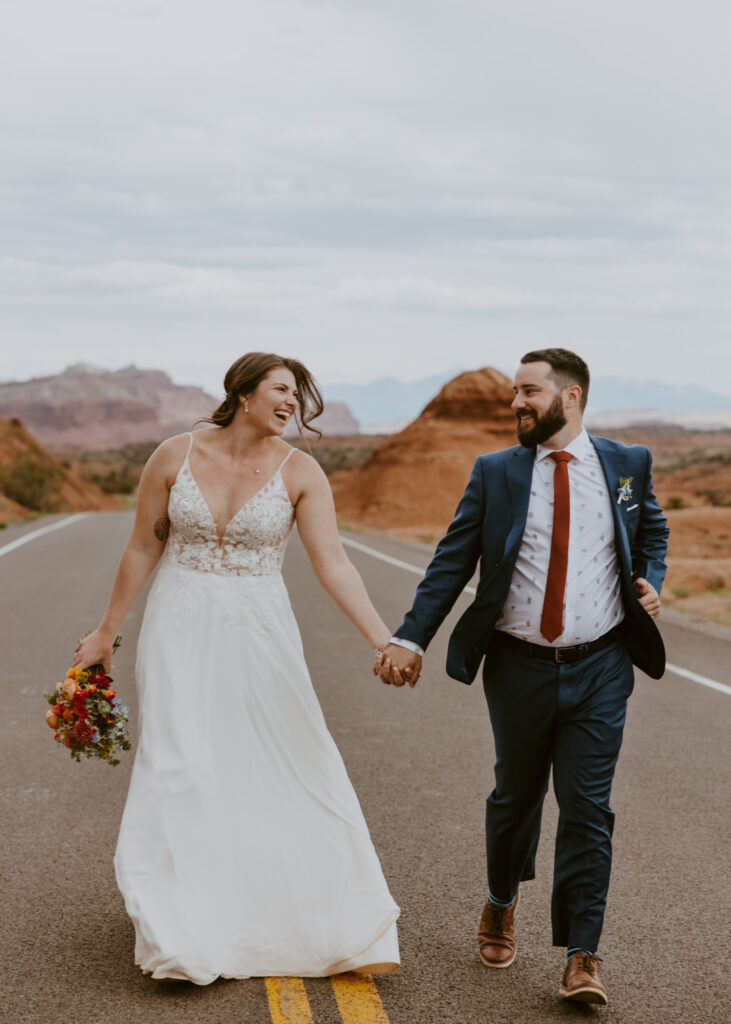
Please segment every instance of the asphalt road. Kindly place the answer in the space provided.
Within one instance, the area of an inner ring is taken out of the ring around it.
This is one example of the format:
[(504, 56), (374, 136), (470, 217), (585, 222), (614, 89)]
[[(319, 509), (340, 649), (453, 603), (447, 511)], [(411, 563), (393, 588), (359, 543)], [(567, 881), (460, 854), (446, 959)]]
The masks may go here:
[[(549, 902), (556, 810), (552, 797), (547, 801), (537, 880), (523, 887), (518, 918), (518, 958), (508, 971), (491, 971), (480, 965), (474, 939), (485, 890), (483, 828), (484, 800), (492, 786), (492, 743), (480, 684), (468, 687), (447, 678), (443, 670), (448, 623), (434, 640), (417, 690), (386, 688), (370, 675), (370, 650), (315, 583), (297, 539), (293, 539), (284, 568), (315, 686), (362, 803), (392, 891), (401, 908), (402, 970), (376, 982), (383, 1010), (355, 1002), (349, 1016), (326, 978), (306, 981), (312, 1020), (319, 1024), (441, 1024), (524, 1024), (590, 1017), (626, 1024), (724, 1021), (731, 1019), (728, 989), (729, 854), (728, 733), (731, 696), (669, 673), (658, 683), (638, 674), (613, 794), (616, 821), (614, 871), (601, 952), (610, 1005), (605, 1011), (574, 1006), (557, 999), (563, 954), (550, 946)], [(42, 696), (66, 672), (77, 637), (96, 624), (131, 523), (131, 512), (88, 515), (0, 555), (0, 689), (3, 711), (0, 878), (2, 893), (0, 1017), (9, 1024), (150, 1024), (265, 1024), (275, 1019), (263, 979), (207, 986), (150, 981), (133, 964), (133, 932), (114, 882), (112, 856), (131, 766), (131, 755), (118, 768), (88, 762), (78, 765), (51, 741)], [(673, 617), (662, 622), (671, 663), (726, 684), (730, 683), (731, 630), (686, 628)], [(385, 620), (395, 627), (410, 604), (417, 577), (353, 548), (348, 550)], [(135, 710), (133, 668), (136, 637), (144, 607), (141, 600), (123, 625), (124, 643), (115, 660), (115, 684)], [(427, 565), (427, 549), (384, 538), (345, 535), (412, 565)], [(0, 548), (60, 519), (51, 518), (0, 532)]]

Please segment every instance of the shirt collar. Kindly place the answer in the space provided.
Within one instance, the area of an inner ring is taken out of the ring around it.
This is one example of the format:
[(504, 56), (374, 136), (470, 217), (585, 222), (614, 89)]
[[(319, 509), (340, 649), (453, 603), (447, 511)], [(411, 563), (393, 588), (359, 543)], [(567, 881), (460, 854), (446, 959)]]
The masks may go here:
[[(580, 461), (584, 461), (591, 455), (592, 449), (592, 445), (588, 433), (584, 427), (580, 434), (561, 450), (568, 452), (576, 459)], [(536, 449), (536, 461), (540, 461), (548, 457), (555, 449), (548, 448), (543, 445), (539, 444)]]

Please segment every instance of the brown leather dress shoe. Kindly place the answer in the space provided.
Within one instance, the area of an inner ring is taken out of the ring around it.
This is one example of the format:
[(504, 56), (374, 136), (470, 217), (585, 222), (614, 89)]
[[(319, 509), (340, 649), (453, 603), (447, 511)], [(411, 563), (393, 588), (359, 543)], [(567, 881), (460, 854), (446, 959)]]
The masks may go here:
[(598, 975), (598, 962), (600, 958), (583, 951), (578, 951), (571, 956), (566, 965), (559, 991), (559, 995), (563, 998), (590, 1004), (607, 1005), (608, 1001), (606, 990)]
[(516, 952), (516, 943), (514, 929), (514, 917), (519, 897), (518, 892), (511, 906), (505, 908), (494, 905), (488, 900), (484, 905), (478, 931), (478, 946), (480, 958), (484, 965), (495, 968), (504, 968), (510, 966), (515, 958)]

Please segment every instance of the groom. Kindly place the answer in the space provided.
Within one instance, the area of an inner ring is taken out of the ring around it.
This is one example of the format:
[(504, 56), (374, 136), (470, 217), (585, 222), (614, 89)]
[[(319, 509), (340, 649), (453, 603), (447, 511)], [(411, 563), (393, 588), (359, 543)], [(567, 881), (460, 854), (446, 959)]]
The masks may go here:
[(553, 943), (567, 948), (567, 961), (559, 991), (563, 998), (606, 1005), (607, 997), (596, 966), (611, 867), (613, 814), (608, 802), (633, 680), (633, 663), (654, 679), (662, 677), (666, 659), (656, 623), (669, 529), (652, 490), (650, 451), (588, 435), (582, 423), (590, 384), (587, 364), (565, 348), (550, 348), (526, 353), (515, 376), (513, 404), (520, 446), (479, 457), (454, 518), (416, 592), (413, 606), (374, 667), (385, 683), (416, 685), (425, 649), (481, 561), (476, 598), (459, 620), (448, 642), (447, 673), (454, 678), (471, 684), (484, 655), (484, 685), (496, 748), (495, 786), (486, 803), (488, 894), (477, 934), (481, 960), (487, 967), (508, 968), (515, 956), (514, 916), (521, 882), (533, 878), (543, 803), (551, 769), (559, 808), (552, 901)]

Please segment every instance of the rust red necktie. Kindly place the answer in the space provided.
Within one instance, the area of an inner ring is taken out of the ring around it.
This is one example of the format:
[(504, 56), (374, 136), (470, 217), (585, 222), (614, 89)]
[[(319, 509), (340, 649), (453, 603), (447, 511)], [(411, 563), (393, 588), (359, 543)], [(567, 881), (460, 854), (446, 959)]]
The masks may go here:
[(554, 506), (550, 558), (540, 626), (541, 633), (549, 642), (553, 642), (563, 631), (564, 596), (567, 572), (570, 523), (570, 499), (568, 463), (573, 457), (570, 453), (563, 451), (549, 453), (556, 464), (554, 472)]

